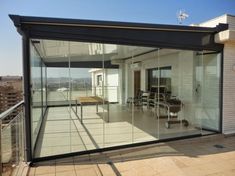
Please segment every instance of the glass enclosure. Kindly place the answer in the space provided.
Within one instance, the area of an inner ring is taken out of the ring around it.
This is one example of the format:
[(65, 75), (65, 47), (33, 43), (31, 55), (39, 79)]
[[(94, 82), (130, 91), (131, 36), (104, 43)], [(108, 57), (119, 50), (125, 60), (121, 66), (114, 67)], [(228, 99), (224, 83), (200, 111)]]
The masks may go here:
[(31, 110), (33, 153), (35, 158), (84, 151), (129, 144), (188, 136), (209, 134), (220, 130), (220, 106), (220, 66), (221, 54), (210, 51), (198, 51), (121, 45), (111, 44), (31, 39), (31, 46)]

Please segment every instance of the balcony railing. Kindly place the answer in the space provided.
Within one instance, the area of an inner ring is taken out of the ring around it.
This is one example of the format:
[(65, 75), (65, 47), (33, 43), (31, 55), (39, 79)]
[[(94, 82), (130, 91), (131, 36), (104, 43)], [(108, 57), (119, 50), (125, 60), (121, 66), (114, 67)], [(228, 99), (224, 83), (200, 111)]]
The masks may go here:
[(22, 101), (0, 114), (0, 164), (0, 176), (5, 175), (3, 176), (8, 176), (13, 175), (19, 170), (19, 166), (20, 164), (24, 159), (25, 154), (24, 153), (24, 142), (25, 144), (24, 137), (24, 115), (23, 110), (24, 102)]

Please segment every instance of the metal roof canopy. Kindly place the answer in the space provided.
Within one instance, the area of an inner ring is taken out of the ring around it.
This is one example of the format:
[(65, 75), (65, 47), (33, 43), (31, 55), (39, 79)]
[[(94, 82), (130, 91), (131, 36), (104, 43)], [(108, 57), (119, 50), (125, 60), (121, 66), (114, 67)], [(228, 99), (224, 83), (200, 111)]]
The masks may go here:
[(30, 38), (41, 39), (49, 39), (73, 41), (102, 43), (113, 44), (133, 45), (138, 46), (144, 46), (162, 48), (189, 49), (187, 50), (207, 50), (220, 51), (223, 49), (223, 45), (214, 42), (214, 35), (219, 32), (228, 29), (228, 24), (218, 24), (215, 28), (201, 27), (190, 26), (170, 25), (136, 23), (118, 22), (102, 21), (86, 20), (68, 19), (56, 18), (34, 17), (14, 15), (9, 15), (21, 35), (26, 35)]

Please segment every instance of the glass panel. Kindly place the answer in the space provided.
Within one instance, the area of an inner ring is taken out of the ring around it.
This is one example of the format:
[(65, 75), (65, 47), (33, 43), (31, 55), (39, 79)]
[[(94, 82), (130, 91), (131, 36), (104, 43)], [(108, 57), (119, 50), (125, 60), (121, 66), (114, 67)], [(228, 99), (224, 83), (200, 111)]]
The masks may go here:
[[(47, 96), (48, 101), (47, 102), (48, 106), (67, 105), (68, 105), (69, 93), (69, 79), (68, 75), (69, 75), (68, 67), (60, 68), (54, 68), (48, 67), (47, 70)], [(68, 65), (67, 63), (66, 65)]]
[(71, 81), (72, 95), (72, 100), (74, 100), (79, 96), (92, 96), (92, 94), (95, 94), (95, 90), (92, 86), (91, 74), (90, 71), (92, 69), (86, 68), (71, 68)]
[(46, 82), (46, 67), (44, 63), (42, 61), (42, 93), (43, 107), (43, 115), (45, 113), (47, 104), (47, 96), (46, 93), (47, 95), (46, 90), (47, 87)]
[(34, 150), (35, 143), (37, 138), (42, 121), (42, 87), (41, 66), (42, 64), (41, 59), (34, 46), (32, 43), (34, 41), (30, 42), (30, 53), (31, 73), (31, 123), (32, 129), (31, 127), (32, 133), (32, 150)]
[(160, 116), (159, 118), (160, 138), (171, 138), (190, 135), (201, 134), (201, 118), (199, 114), (199, 110), (201, 106), (201, 102), (196, 102), (196, 99), (200, 99), (200, 96), (195, 94), (195, 78), (202, 80), (202, 74), (201, 70), (198, 70), (196, 78), (194, 74), (196, 60), (201, 68), (201, 57), (197, 57), (195, 51), (161, 49), (159, 52), (160, 58), (159, 64), (160, 76), (160, 83), (161, 89), (159, 89), (162, 98), (159, 99), (159, 108)]
[[(104, 98), (103, 106), (104, 128), (104, 147), (108, 147), (120, 145), (129, 144), (133, 142), (133, 126), (132, 114), (134, 102), (134, 94), (132, 91), (132, 84), (131, 87), (126, 86), (125, 78), (129, 77), (128, 81), (132, 80), (133, 73), (131, 69), (129, 64), (125, 65), (124, 61), (115, 61), (119, 54), (121, 54), (117, 52), (123, 51), (123, 56), (124, 58), (127, 51), (124, 50), (125, 46), (104, 44), (103, 47), (103, 53), (105, 53), (103, 57), (103, 70), (102, 76), (103, 90), (103, 94), (102, 98)], [(128, 51), (129, 53), (133, 53), (130, 47)]]
[[(200, 76), (204, 79), (198, 80), (197, 78), (197, 83), (196, 88), (198, 94), (201, 94), (201, 102), (202, 108), (200, 116), (201, 116), (202, 124), (202, 128), (205, 130), (219, 131), (219, 126), (220, 128), (219, 121), (219, 99), (220, 93), (219, 95), (220, 81), (220, 65), (221, 55), (216, 53), (216, 54), (213, 52), (205, 51), (198, 54), (201, 60), (201, 68), (200, 65), (196, 66), (196, 71), (199, 72), (199, 69), (202, 75)], [(205, 131), (204, 131), (204, 133), (209, 133)], [(198, 75), (198, 73), (195, 74)]]
[(194, 70), (195, 68), (194, 79), (193, 96), (192, 111), (194, 114), (194, 116), (193, 120), (191, 117), (192, 124), (193, 123), (197, 126), (199, 130), (202, 130), (202, 123), (203, 105), (203, 99), (204, 95), (202, 90), (204, 86), (204, 74), (203, 69), (204, 71), (203, 56), (203, 52), (195, 52), (194, 59)]
[[(69, 93), (69, 81), (70, 83), (69, 74), (69, 67), (68, 56), (65, 57), (65, 54), (68, 55), (68, 42), (63, 42), (58, 49), (58, 52), (62, 53), (65, 58), (63, 62), (64, 67), (57, 68), (47, 67), (46, 72), (45, 71), (41, 74), (47, 76), (47, 79), (42, 79), (45, 83), (47, 92), (43, 96), (47, 96), (47, 104), (48, 108), (41, 129), (40, 133), (35, 150), (34, 156), (37, 158), (39, 157), (55, 155), (67, 153), (71, 152), (71, 141), (72, 131), (75, 130), (71, 125)], [(53, 43), (49, 43), (43, 47), (49, 47), (46, 49), (48, 54), (54, 49)], [(44, 55), (40, 49), (41, 44), (44, 44), (44, 42), (40, 40), (40, 45), (36, 45), (37, 50), (39, 51), (41, 55)], [(42, 59), (45, 61), (45, 58)]]

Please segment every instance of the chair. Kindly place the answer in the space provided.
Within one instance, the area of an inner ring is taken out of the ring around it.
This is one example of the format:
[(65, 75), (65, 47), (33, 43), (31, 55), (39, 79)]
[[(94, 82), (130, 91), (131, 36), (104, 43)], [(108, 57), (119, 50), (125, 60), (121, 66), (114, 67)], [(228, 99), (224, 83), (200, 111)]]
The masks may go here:
[(157, 106), (155, 105), (159, 102), (165, 102), (167, 97), (167, 88), (164, 86), (153, 86), (150, 88), (150, 92), (148, 100), (148, 108), (153, 107), (154, 107), (154, 110)]
[(156, 98), (160, 100), (158, 101), (165, 101), (166, 99), (167, 91), (167, 87), (165, 86), (153, 86), (150, 88), (150, 92), (153, 93), (155, 93), (156, 94)]
[[(165, 124), (166, 128), (170, 128), (170, 125), (173, 124), (177, 124), (182, 122), (185, 127), (186, 127), (190, 124), (189, 123), (187, 120), (183, 119), (179, 119), (178, 117), (178, 113), (183, 110), (183, 105), (182, 101), (176, 98), (172, 98), (172, 99), (167, 100), (164, 106), (166, 107), (168, 116), (167, 122)], [(174, 117), (178, 119), (174, 120), (173, 119)]]
[(147, 106), (148, 105), (148, 101), (150, 94), (149, 92), (143, 92), (141, 98), (142, 107), (143, 106)]
[(128, 107), (129, 106), (132, 104), (136, 105), (134, 106), (138, 106), (142, 105), (142, 97), (143, 91), (139, 90), (137, 93), (137, 96), (133, 97), (129, 97), (127, 100)]

